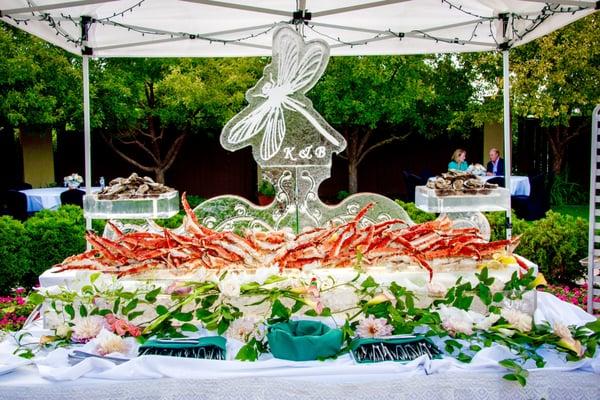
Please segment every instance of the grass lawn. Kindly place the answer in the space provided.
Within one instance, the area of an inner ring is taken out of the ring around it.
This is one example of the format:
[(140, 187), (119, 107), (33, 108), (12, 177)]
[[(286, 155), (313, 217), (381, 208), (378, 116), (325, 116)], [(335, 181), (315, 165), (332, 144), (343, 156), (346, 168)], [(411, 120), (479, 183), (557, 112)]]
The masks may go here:
[(589, 209), (589, 205), (585, 204), (586, 205), (571, 205), (553, 206), (551, 207), (552, 211), (559, 213), (564, 214), (570, 215), (576, 217), (580, 217), (586, 220), (588, 220)]

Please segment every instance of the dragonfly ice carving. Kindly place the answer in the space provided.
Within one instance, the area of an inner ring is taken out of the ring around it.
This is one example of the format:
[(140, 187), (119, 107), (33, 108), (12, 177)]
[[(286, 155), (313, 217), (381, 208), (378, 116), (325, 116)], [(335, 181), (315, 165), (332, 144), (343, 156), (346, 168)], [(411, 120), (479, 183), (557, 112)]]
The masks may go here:
[(310, 105), (310, 101), (303, 96), (298, 96), (302, 101), (292, 97), (296, 93), (303, 95), (311, 89), (321, 76), (327, 64), (329, 54), (327, 44), (321, 41), (314, 41), (304, 44), (303, 39), (291, 28), (284, 26), (274, 32), (273, 47), (273, 61), (265, 70), (262, 78), (255, 87), (249, 90), (246, 96), (251, 105), (231, 120), (223, 129), (222, 142), (223, 146), (232, 150), (245, 146), (257, 135), (262, 134), (260, 145), (260, 158), (265, 161), (274, 157), (280, 150), (286, 134), (285, 110), (299, 113), (329, 142), (341, 150), (345, 144), (342, 137), (323, 121), (322, 124), (312, 113), (318, 115)]

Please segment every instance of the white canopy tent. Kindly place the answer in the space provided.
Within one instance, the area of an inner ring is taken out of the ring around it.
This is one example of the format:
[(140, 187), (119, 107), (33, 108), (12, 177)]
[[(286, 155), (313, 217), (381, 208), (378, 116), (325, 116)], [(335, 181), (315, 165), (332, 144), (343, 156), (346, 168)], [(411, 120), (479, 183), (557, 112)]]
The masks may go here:
[(506, 185), (510, 188), (510, 130), (508, 49), (526, 43), (594, 12), (600, 5), (599, 1), (504, 0), (260, 0), (213, 1), (209, 0), (0, 0), (0, 19), (69, 51), (83, 56), (85, 136), (85, 180), (89, 192), (91, 180), (88, 57), (192, 57), (271, 56), (271, 31), (279, 22), (295, 24), (307, 40), (322, 39), (330, 45), (332, 55), (376, 55), (489, 51), (503, 51), (504, 67), (504, 147), (506, 170)]

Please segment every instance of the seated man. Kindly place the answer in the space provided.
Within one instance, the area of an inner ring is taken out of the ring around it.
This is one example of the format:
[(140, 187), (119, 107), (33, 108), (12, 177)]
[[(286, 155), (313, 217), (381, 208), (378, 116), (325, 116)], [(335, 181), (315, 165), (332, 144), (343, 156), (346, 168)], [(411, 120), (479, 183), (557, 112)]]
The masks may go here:
[(489, 156), (490, 160), (487, 164), (487, 176), (504, 176), (505, 172), (505, 168), (504, 159), (500, 158), (499, 151), (497, 148), (491, 148), (489, 152)]

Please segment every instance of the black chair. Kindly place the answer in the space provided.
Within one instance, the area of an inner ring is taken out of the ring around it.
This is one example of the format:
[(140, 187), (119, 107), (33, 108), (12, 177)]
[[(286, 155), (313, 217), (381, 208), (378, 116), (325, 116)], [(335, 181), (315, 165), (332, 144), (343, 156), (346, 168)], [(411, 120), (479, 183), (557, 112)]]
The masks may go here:
[(83, 208), (83, 197), (86, 193), (84, 191), (77, 189), (70, 189), (61, 193), (60, 197), (62, 205), (70, 204), (79, 206), (79, 207)]
[(32, 189), (32, 185), (26, 182), (12, 182), (14, 183), (8, 185), (8, 189), (13, 190), (18, 190), (16, 191)]
[(505, 187), (505, 178), (501, 176), (496, 176), (492, 178), (491, 177), (488, 181), (487, 179), (487, 183), (496, 184), (501, 187)]
[(544, 217), (547, 210), (547, 194), (545, 188), (545, 174), (539, 174), (529, 178), (530, 182), (530, 196), (525, 196), (519, 195), (515, 196), (511, 196), (512, 207), (518, 217), (522, 218), (529, 221), (536, 220)]
[(414, 174), (408, 171), (403, 171), (403, 175), (404, 177), (407, 194), (406, 198), (408, 202), (415, 202), (415, 190), (416, 186), (421, 186), (426, 185), (427, 179)]
[(16, 190), (7, 190), (5, 193), (5, 198), (7, 210), (7, 214), (18, 220), (22, 221), (26, 220), (28, 216), (27, 207), (27, 196), (23, 193)]

